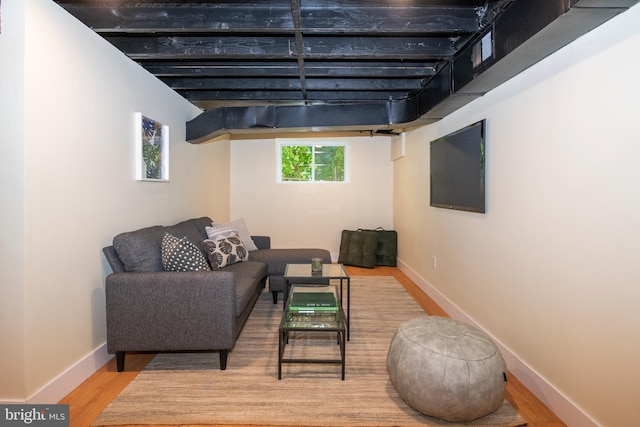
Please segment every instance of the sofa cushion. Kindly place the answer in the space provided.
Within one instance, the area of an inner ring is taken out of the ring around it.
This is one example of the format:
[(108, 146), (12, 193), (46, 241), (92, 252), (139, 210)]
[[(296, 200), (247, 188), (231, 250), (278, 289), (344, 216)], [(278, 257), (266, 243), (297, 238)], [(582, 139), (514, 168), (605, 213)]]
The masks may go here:
[(248, 261), (249, 262), (238, 263), (228, 266), (223, 270), (235, 273), (236, 289), (236, 306), (238, 314), (243, 312), (251, 300), (256, 290), (256, 284), (267, 276), (267, 268), (266, 264), (262, 262)]
[(205, 237), (204, 238), (202, 234), (198, 228), (193, 220), (186, 220), (171, 226), (167, 226), (164, 231), (172, 235), (180, 238), (185, 237), (199, 249), (206, 258), (206, 254), (203, 249), (201, 244)]
[(207, 237), (205, 229), (207, 225), (208, 226), (212, 223), (212, 219), (208, 217), (201, 217), (199, 218), (195, 218), (191, 220), (200, 233), (201, 239), (202, 240), (206, 239)]
[(251, 235), (252, 239), (256, 245), (258, 249), (269, 249), (271, 245), (270, 244), (270, 237), (268, 236), (263, 236)]
[(161, 244), (164, 234), (164, 227), (160, 226), (153, 226), (130, 232), (122, 233), (114, 237), (113, 241), (113, 245), (118, 256), (122, 262), (126, 272), (154, 272), (163, 271), (161, 259)]
[(207, 252), (208, 258), (212, 269), (219, 269), (239, 262), (243, 262), (249, 260), (249, 254), (242, 242), (237, 236), (231, 236), (233, 237), (221, 238), (215, 240), (211, 239), (204, 240), (203, 244)]
[(205, 254), (201, 247), (201, 242), (206, 238), (206, 234), (200, 226), (204, 221), (210, 221), (209, 218), (204, 217), (193, 220), (187, 220), (172, 226), (167, 227), (161, 226), (153, 226), (144, 228), (134, 231), (122, 233), (114, 237), (113, 242), (113, 246), (118, 256), (122, 262), (126, 272), (154, 272), (163, 271), (163, 267), (161, 259), (161, 245), (165, 231), (177, 237), (185, 237)]
[(199, 248), (185, 237), (180, 238), (165, 232), (161, 246), (161, 260), (165, 271), (205, 271), (210, 270), (209, 266), (205, 258)]

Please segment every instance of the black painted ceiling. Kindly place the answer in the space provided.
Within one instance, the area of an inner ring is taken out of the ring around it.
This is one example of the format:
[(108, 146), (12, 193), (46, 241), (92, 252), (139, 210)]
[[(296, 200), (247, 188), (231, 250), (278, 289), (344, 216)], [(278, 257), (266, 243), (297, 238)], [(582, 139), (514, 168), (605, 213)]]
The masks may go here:
[[(432, 121), (442, 114), (424, 118), (425, 114), (457, 92), (544, 28), (572, 10), (614, 10), (605, 20), (633, 4), (638, 0), (225, 0), (176, 1), (156, 0), (54, 0), (61, 6), (139, 64), (205, 112), (189, 139), (196, 142), (221, 133), (251, 129), (336, 128), (392, 131)], [(594, 26), (593, 19), (587, 19), (576, 34), (586, 32)], [(482, 40), (491, 47), (488, 56), (481, 52)], [(469, 95), (481, 93), (491, 88), (481, 87)], [(560, 40), (552, 51), (568, 41)], [(485, 55), (485, 63), (477, 59)], [(528, 66), (516, 64), (515, 69)]]

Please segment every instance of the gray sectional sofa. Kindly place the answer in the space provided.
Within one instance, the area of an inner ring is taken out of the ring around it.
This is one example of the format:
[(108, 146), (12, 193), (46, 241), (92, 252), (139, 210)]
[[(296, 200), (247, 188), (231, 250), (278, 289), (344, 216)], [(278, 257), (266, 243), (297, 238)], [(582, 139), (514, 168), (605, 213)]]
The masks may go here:
[(323, 249), (271, 249), (269, 236), (252, 236), (258, 250), (249, 251), (248, 261), (235, 263), (216, 270), (204, 271), (164, 271), (161, 249), (165, 233), (187, 240), (197, 247), (206, 258), (207, 253), (202, 243), (207, 239), (206, 227), (213, 223), (209, 217), (186, 220), (172, 226), (153, 226), (115, 236), (112, 246), (105, 247), (103, 251), (113, 271), (106, 278), (105, 290), (107, 326), (107, 345), (109, 353), (115, 353), (118, 371), (124, 370), (125, 352), (204, 351), (220, 351), (220, 369), (226, 369), (227, 357), (267, 281), (275, 304), (278, 293), (284, 290), (284, 270), (287, 263), (309, 263), (311, 257), (321, 257), (326, 264), (331, 262), (330, 252)]

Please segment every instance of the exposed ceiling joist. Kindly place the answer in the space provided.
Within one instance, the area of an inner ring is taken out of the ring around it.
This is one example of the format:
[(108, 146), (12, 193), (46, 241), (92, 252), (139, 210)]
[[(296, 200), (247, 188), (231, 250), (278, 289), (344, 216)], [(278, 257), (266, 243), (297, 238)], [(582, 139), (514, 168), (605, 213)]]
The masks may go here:
[[(132, 2), (116, 0), (57, 0), (60, 5), (116, 47), (201, 108), (208, 109), (220, 106), (241, 106), (258, 102), (264, 94), (268, 103), (306, 105), (316, 103), (358, 103), (389, 98), (400, 99), (410, 96), (428, 79), (435, 75), (439, 64), (449, 59), (480, 30), (485, 18), (511, 0), (417, 0), (409, 1), (357, 0), (189, 1), (143, 0)], [(230, 82), (228, 77), (263, 78), (258, 82)], [(245, 97), (248, 90), (254, 91), (254, 98)]]
[(273, 131), (344, 129), (402, 130), (432, 122), (457, 109), (613, 16), (636, 4), (639, 0), (274, 0), (267, 1), (217, 0), (183, 1), (157, 0), (54, 0), (121, 51), (204, 111), (202, 115), (187, 124), (188, 141), (200, 142), (224, 133), (247, 133), (269, 129)]

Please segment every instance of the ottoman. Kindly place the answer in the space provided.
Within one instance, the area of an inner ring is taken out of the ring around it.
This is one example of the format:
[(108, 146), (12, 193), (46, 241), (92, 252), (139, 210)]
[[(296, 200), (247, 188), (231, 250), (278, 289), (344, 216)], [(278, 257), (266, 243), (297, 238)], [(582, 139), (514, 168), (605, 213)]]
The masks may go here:
[(400, 325), (392, 339), (387, 357), (387, 368), (391, 381), (402, 399), (410, 406), (421, 413), (449, 421), (471, 421), (487, 415), (499, 409), (504, 401), (507, 376), (506, 364), (495, 343), (481, 331), (471, 326), (452, 319), (434, 316), (427, 316), (410, 320)]

